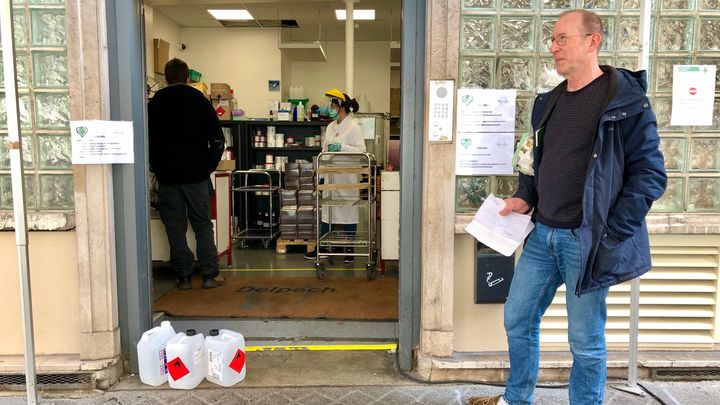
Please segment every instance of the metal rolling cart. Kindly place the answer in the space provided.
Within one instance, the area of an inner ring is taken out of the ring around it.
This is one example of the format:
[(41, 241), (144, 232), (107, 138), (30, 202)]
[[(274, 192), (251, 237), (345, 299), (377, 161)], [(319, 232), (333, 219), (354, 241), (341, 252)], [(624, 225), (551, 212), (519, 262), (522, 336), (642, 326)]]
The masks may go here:
[[(367, 153), (337, 152), (321, 152), (314, 161), (316, 196), (316, 235), (317, 240), (315, 270), (318, 279), (324, 279), (326, 275), (325, 264), (321, 262), (321, 254), (328, 257), (328, 262), (332, 263), (335, 256), (367, 257), (366, 274), (368, 280), (374, 280), (377, 276), (376, 268), (378, 256), (376, 241), (376, 161), (374, 155)], [(332, 229), (332, 207), (367, 207), (367, 231), (358, 231), (354, 234), (343, 231)], [(329, 207), (330, 230), (326, 234), (321, 234), (322, 207)], [(352, 174), (357, 175), (357, 181), (353, 183), (339, 183), (333, 182), (333, 177), (339, 174)], [(359, 197), (349, 197), (333, 195), (335, 190), (359, 190)], [(351, 253), (338, 251), (339, 248), (360, 248), (365, 252), (359, 252), (355, 250)]]
[[(249, 240), (260, 240), (264, 248), (268, 248), (270, 242), (279, 236), (279, 229), (274, 218), (274, 198), (278, 199), (277, 207), (279, 207), (279, 191), (281, 187), (281, 176), (279, 170), (269, 169), (233, 170), (231, 177), (232, 190), (231, 205), (233, 213), (233, 220), (237, 222), (233, 227), (233, 240), (237, 240), (239, 248), (245, 248)], [(262, 217), (251, 220), (250, 209), (251, 198), (266, 197), (268, 202), (268, 227), (264, 226), (265, 222)], [(237, 194), (242, 194), (241, 202), (242, 214), (239, 219), (236, 211), (238, 208), (235, 202)], [(240, 222), (244, 222), (244, 228), (240, 229)], [(278, 180), (273, 182), (273, 176)], [(259, 181), (264, 178), (265, 182)]]

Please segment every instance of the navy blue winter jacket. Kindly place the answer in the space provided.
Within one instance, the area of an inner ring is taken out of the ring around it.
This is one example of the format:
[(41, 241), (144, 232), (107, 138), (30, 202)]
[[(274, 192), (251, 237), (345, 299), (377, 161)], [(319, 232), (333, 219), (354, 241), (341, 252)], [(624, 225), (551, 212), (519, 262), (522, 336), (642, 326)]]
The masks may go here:
[[(651, 267), (649, 240), (645, 218), (655, 200), (661, 197), (666, 187), (667, 177), (665, 173), (663, 156), (659, 148), (656, 117), (646, 96), (647, 80), (645, 71), (635, 72), (601, 65), (602, 70), (610, 75), (608, 96), (600, 117), (585, 178), (585, 186), (583, 198), (583, 220), (576, 234), (580, 239), (584, 269), (575, 290), (577, 295), (618, 284), (646, 273)], [(514, 196), (525, 200), (533, 209), (538, 205), (537, 178), (543, 153), (542, 140), (538, 140), (536, 134), (533, 165), (535, 176), (520, 174), (518, 191)], [(559, 95), (567, 84), (566, 80), (550, 92), (538, 95), (535, 101), (532, 114), (532, 124), (534, 133), (545, 126)]]

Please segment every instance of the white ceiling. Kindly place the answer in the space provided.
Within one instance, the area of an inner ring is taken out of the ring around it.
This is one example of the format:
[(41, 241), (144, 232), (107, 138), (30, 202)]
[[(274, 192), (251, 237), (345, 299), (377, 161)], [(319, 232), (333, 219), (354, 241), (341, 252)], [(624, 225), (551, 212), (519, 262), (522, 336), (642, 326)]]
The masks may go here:
[[(181, 27), (208, 28), (220, 28), (224, 27), (205, 10), (212, 8), (243, 8), (248, 10), (254, 18), (261, 20), (296, 20), (300, 28), (283, 28), (283, 41), (345, 41), (345, 21), (337, 21), (334, 9), (345, 9), (345, 2), (340, 0), (287, 0), (283, 1), (267, 0), (146, 0), (147, 4), (152, 6), (154, 10), (163, 14)], [(401, 0), (359, 0), (353, 5), (357, 9), (376, 9), (376, 17), (375, 21), (356, 21), (355, 41), (401, 41)]]

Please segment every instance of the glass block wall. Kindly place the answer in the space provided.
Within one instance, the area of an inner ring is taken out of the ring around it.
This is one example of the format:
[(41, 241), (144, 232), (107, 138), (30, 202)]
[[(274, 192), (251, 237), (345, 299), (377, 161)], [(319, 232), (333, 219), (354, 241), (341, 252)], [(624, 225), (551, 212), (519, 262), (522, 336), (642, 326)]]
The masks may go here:
[[(555, 71), (548, 44), (554, 22), (563, 10), (578, 8), (590, 9), (599, 14), (605, 23), (604, 41), (599, 63), (634, 69), (638, 68), (637, 58), (640, 47), (639, 30), (640, 0), (462, 0), (459, 65), (459, 87), (511, 89), (518, 89), (516, 128), (516, 137), (530, 129), (530, 114), (535, 93), (549, 90), (562, 80)], [(672, 127), (670, 121), (673, 64), (718, 64), (720, 60), (720, 0), (656, 0), (652, 2), (651, 51), (649, 74), (649, 95), (656, 113), (667, 170), (670, 177), (666, 193), (653, 207), (653, 212), (720, 212), (720, 99), (716, 97), (713, 124), (708, 127)], [(478, 184), (484, 184), (483, 190), (471, 189), (477, 194), (469, 198), (464, 186), (474, 181), (458, 175), (456, 205), (457, 212), (475, 210), (480, 195), (491, 192), (501, 196), (513, 193), (516, 181), (506, 177), (486, 177), (478, 179)], [(716, 91), (720, 91), (720, 66), (718, 74)]]
[[(13, 0), (13, 15), (18, 79), (19, 103), (24, 166), (26, 203), (28, 211), (71, 211), (74, 207), (74, 201), (69, 128), (69, 102), (65, 13), (65, 0)], [(7, 117), (4, 88), (4, 82), (0, 81), (0, 114), (0, 211), (12, 211), (12, 196), (9, 157), (5, 142), (7, 137)]]

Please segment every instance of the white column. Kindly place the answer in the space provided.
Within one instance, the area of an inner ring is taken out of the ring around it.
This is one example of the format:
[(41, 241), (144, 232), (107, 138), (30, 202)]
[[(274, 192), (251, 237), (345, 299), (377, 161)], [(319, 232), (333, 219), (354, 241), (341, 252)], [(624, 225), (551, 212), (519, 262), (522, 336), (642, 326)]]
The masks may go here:
[(353, 12), (355, 0), (346, 0), (346, 38), (345, 36), (346, 44), (346, 84), (345, 92), (352, 98), (354, 94), (354, 69), (354, 23)]

